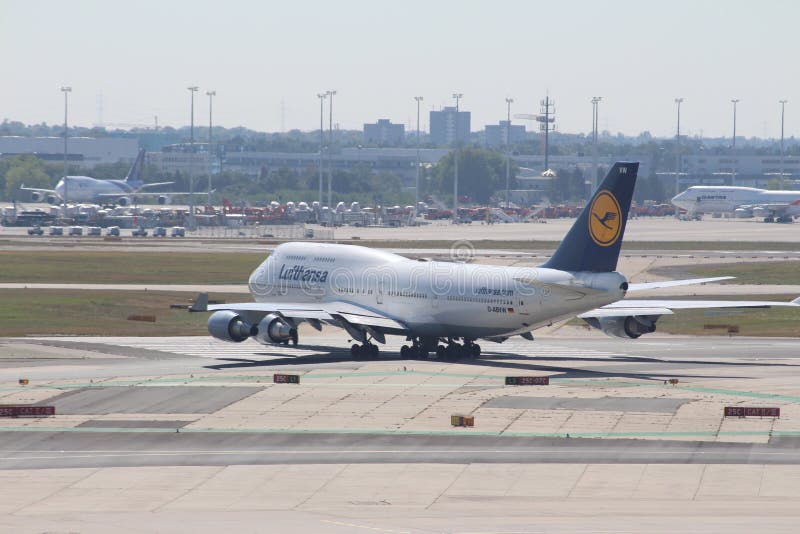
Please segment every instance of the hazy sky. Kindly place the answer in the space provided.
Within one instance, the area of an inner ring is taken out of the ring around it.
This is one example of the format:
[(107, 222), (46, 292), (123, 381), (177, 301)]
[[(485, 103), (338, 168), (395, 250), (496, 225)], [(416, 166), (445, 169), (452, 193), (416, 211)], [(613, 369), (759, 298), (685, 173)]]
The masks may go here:
[(422, 122), (427, 127), (427, 110), (452, 104), (452, 92), (463, 92), (462, 109), (472, 111), (473, 131), (506, 117), (505, 96), (515, 98), (511, 113), (538, 113), (538, 103), (548, 90), (557, 103), (557, 127), (564, 132), (588, 132), (591, 128), (591, 96), (601, 95), (600, 128), (632, 135), (647, 130), (658, 136), (675, 135), (675, 96), (685, 97), (681, 113), (682, 131), (690, 135), (731, 136), (733, 96), (740, 99), (737, 134), (747, 136), (780, 136), (780, 98), (787, 98), (786, 136), (800, 133), (800, 70), (796, 63), (800, 2), (792, 1), (532, 1), (367, 0), (303, 1), (70, 0), (66, 1), (0, 0), (0, 48), (3, 52), (0, 91), (0, 119), (54, 123), (63, 122), (62, 85), (71, 85), (70, 122), (88, 126), (99, 122), (98, 100), (102, 94), (102, 119), (105, 124), (151, 124), (156, 114), (161, 125), (189, 124), (189, 85), (201, 86), (195, 105), (195, 123), (208, 124), (208, 89), (216, 90), (213, 122), (229, 127), (240, 125), (259, 130), (281, 131), (283, 102), (286, 129), (312, 130), (319, 126), (319, 92), (335, 88), (334, 122), (352, 130), (381, 117), (416, 126), (415, 94), (424, 96)]

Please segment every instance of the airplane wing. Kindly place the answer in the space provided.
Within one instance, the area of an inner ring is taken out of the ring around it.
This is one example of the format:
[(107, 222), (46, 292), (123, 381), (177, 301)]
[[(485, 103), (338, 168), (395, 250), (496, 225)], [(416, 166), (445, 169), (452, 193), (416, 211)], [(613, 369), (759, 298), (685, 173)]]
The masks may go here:
[(145, 189), (150, 188), (168, 185), (171, 185), (175, 183), (173, 180), (169, 182), (147, 183), (140, 186), (139, 189), (140, 191)]
[(52, 189), (34, 188), (26, 187), (23, 183), (20, 187), (21, 192), (22, 191), (26, 191), (35, 192), (46, 194), (59, 195), (56, 191)]
[(741, 206), (739, 207), (753, 211), (756, 210), (769, 210), (774, 215), (779, 216), (783, 216), (787, 210), (797, 205), (798, 201), (793, 202), (771, 203), (763, 203)]
[(800, 307), (800, 297), (790, 302), (774, 301), (767, 301), (683, 300), (632, 300), (624, 299), (582, 314), (577, 316), (582, 319), (589, 318), (600, 318), (638, 316), (656, 316), (672, 314), (672, 310), (682, 309), (745, 308), (766, 308), (777, 306)]
[(127, 193), (123, 192), (115, 193), (101, 193), (94, 196), (98, 198), (118, 198), (122, 196), (141, 197), (156, 197), (165, 196), (188, 195), (207, 195), (208, 191), (189, 193), (191, 192), (179, 192), (167, 191), (165, 192), (137, 192)]
[(273, 313), (297, 322), (308, 321), (318, 329), (320, 320), (341, 327), (357, 340), (364, 340), (365, 332), (382, 342), (386, 342), (382, 332), (403, 333), (409, 330), (405, 324), (385, 314), (366, 307), (340, 301), (320, 303), (257, 303), (253, 302), (207, 305), (207, 294), (202, 293), (189, 309), (193, 312), (230, 310), (243, 315), (253, 324), (268, 314)]
[(642, 283), (635, 283), (629, 284), (628, 292), (655, 289), (678, 286), (700, 284), (733, 279), (736, 277), (730, 276), (721, 276), (723, 277), (700, 278), (696, 279), (674, 280), (656, 282)]

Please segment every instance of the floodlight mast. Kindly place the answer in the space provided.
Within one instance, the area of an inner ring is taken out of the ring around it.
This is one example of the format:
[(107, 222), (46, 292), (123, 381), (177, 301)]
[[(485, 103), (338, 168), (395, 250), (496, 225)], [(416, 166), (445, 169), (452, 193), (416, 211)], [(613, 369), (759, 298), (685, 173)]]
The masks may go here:
[(513, 98), (506, 97), (505, 101), (507, 105), (507, 121), (505, 134), (506, 156), (506, 180), (505, 203), (505, 209), (509, 209), (509, 194), (510, 172), (511, 144), (510, 138), (511, 128), (511, 105), (514, 101)]
[(421, 96), (415, 96), (414, 99), (417, 105), (416, 144), (416, 168), (415, 191), (415, 198), (413, 214), (416, 222), (419, 200), (420, 164), (421, 166), (420, 157), (420, 104), (425, 99)]
[(459, 177), (458, 164), (460, 149), (459, 131), (458, 127), (459, 111), (459, 103), (464, 94), (461, 93), (453, 93), (452, 96), (456, 102), (455, 125), (454, 132), (455, 136), (454, 138), (456, 147), (454, 154), (454, 187), (453, 210), (453, 216), (452, 220), (453, 224), (458, 224), (458, 181)]
[(66, 207), (68, 201), (68, 182), (67, 178), (68, 170), (68, 95), (72, 90), (72, 86), (62, 86), (61, 90), (64, 94), (64, 146), (63, 167), (64, 179), (63, 181), (64, 185), (63, 202)]
[(216, 96), (216, 91), (207, 91), (206, 94), (209, 98), (209, 123), (208, 146), (209, 165), (208, 172), (208, 188), (207, 205), (211, 207), (212, 179), (211, 177), (212, 173), (212, 166), (213, 162), (212, 157), (214, 153), (212, 150), (212, 140), (213, 118), (213, 97)]
[(200, 88), (196, 86), (191, 86), (186, 88), (190, 91), (191, 98), (190, 113), (190, 147), (189, 170), (189, 175), (190, 179), (189, 184), (190, 193), (189, 198), (189, 226), (190, 230), (195, 230), (194, 199), (194, 118), (194, 95)]

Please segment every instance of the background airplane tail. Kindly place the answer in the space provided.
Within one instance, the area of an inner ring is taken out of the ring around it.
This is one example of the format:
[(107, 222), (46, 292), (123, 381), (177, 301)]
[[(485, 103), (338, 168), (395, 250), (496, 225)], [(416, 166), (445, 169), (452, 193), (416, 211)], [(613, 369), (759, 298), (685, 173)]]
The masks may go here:
[(125, 181), (132, 185), (137, 184), (142, 182), (142, 168), (144, 163), (145, 149), (140, 149), (136, 159), (133, 164), (128, 173), (125, 179)]
[(551, 258), (542, 267), (568, 271), (612, 272), (616, 268), (638, 171), (639, 162), (617, 162), (613, 166), (575, 222)]

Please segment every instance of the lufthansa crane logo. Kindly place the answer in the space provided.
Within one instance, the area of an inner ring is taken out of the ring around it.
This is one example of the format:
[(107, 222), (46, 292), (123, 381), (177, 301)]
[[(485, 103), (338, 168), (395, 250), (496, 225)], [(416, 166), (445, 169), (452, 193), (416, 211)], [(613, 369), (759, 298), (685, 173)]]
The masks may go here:
[(591, 204), (589, 214), (589, 233), (593, 240), (597, 245), (605, 247), (610, 246), (617, 242), (620, 235), (621, 227), (621, 210), (618, 202), (614, 195), (608, 190), (602, 190), (595, 197)]

